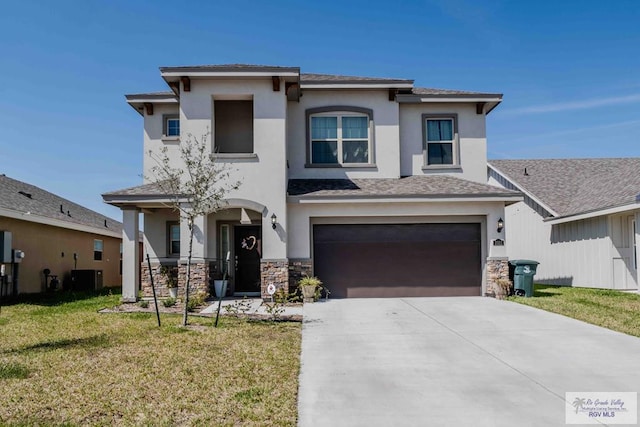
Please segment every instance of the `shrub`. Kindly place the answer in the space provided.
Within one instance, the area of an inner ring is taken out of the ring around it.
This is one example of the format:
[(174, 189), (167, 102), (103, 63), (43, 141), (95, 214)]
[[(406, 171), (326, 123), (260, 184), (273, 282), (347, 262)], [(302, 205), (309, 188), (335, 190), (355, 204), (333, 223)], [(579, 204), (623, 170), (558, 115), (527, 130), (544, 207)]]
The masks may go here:
[(171, 297), (170, 297), (163, 300), (163, 305), (166, 307), (171, 307), (175, 305), (176, 303), (176, 299)]
[(149, 302), (146, 300), (140, 300), (138, 303), (138, 305), (142, 308), (148, 308), (149, 306)]

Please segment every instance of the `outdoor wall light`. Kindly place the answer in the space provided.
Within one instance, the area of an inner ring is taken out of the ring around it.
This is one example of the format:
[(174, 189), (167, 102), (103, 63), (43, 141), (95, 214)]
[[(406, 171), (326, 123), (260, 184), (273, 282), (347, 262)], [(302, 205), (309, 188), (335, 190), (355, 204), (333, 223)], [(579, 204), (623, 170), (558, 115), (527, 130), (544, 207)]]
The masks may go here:
[(502, 218), (499, 218), (497, 224), (497, 232), (499, 233), (503, 230), (504, 226), (504, 222)]
[(271, 219), (272, 228), (275, 230), (276, 228), (277, 216), (274, 214), (272, 214)]

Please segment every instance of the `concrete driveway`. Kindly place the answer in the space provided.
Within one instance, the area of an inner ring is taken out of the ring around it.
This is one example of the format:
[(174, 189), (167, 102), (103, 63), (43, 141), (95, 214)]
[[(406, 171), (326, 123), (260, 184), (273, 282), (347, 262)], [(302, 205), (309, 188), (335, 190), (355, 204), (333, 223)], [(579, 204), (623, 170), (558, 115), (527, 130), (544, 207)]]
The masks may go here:
[(640, 339), (511, 302), (478, 297), (450, 298), (346, 299), (304, 305), (304, 316), (299, 397), (299, 426), (560, 426), (565, 425), (565, 391), (640, 391)]

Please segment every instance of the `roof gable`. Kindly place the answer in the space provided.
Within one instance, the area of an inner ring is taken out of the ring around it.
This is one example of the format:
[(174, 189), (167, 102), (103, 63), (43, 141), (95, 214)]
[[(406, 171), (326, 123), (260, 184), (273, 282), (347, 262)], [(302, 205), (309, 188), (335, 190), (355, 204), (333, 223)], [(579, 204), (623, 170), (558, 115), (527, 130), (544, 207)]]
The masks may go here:
[(490, 160), (489, 165), (519, 188), (533, 196), (551, 208), (559, 216), (568, 216), (636, 203), (640, 194), (640, 158), (595, 158), (593, 159), (539, 159), (517, 160)]

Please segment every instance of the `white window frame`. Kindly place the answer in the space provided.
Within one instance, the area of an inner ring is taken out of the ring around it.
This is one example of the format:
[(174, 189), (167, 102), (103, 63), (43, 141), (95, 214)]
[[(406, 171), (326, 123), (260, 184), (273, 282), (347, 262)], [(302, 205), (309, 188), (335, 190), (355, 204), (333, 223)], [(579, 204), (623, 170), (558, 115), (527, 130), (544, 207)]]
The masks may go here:
[[(173, 227), (178, 227), (178, 230), (180, 230), (180, 223), (176, 221), (169, 221), (167, 225), (167, 244), (168, 242), (167, 255), (170, 257), (175, 257), (180, 256), (179, 252), (177, 253), (173, 252), (173, 242), (176, 240), (172, 238), (172, 231), (171, 233)], [(180, 240), (180, 233), (177, 240), (181, 251), (182, 249), (180, 244), (181, 238)]]
[[(423, 140), (423, 151), (424, 155), (423, 168), (429, 169), (460, 168), (459, 155), (458, 114), (422, 114)], [(452, 140), (429, 141), (428, 136), (428, 121), (441, 121), (443, 120), (450, 120), (452, 123)], [(452, 163), (446, 164), (433, 164), (429, 163), (429, 152), (428, 148), (430, 143), (435, 144), (450, 143), (452, 146)]]
[[(93, 257), (94, 261), (102, 261), (104, 257), (104, 244), (103, 240), (98, 239), (94, 239), (94, 255)], [(97, 255), (99, 252), (99, 256)]]
[[(372, 126), (372, 119), (368, 114), (346, 111), (328, 111), (326, 112), (316, 113), (309, 115), (309, 160), (311, 165), (318, 166), (334, 166), (338, 165), (351, 166), (371, 165), (373, 163), (372, 159), (373, 149)], [(351, 141), (362, 141), (366, 138), (343, 138), (342, 133), (342, 117), (362, 117), (366, 118), (368, 123), (367, 130), (368, 158), (366, 162), (358, 163), (344, 163), (343, 143)], [(313, 127), (312, 123), (314, 117), (336, 117), (337, 121), (337, 138), (319, 139), (313, 139)], [(337, 142), (337, 163), (315, 163), (313, 157), (313, 142)]]
[[(175, 117), (169, 117), (167, 118), (166, 119), (166, 134), (165, 136), (170, 138), (179, 137), (180, 135), (180, 119)], [(178, 124), (178, 134), (172, 136), (169, 132), (170, 126), (170, 122), (171, 122), (175, 120)]]

